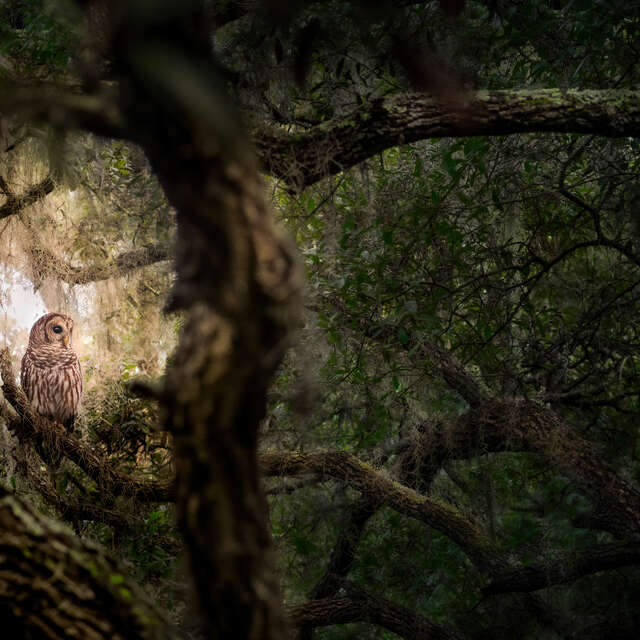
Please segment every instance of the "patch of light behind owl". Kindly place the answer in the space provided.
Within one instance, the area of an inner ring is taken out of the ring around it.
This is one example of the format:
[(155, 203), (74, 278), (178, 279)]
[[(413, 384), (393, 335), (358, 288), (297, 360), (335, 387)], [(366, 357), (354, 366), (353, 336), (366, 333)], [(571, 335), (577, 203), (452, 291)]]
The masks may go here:
[(34, 322), (46, 312), (43, 300), (39, 293), (33, 290), (33, 285), (19, 273), (5, 267), (0, 270), (0, 346), (8, 346), (14, 359), (19, 359), (23, 354), (27, 344), (30, 329)]
[[(95, 285), (91, 283), (86, 285), (76, 285), (74, 289), (77, 309), (79, 316), (83, 318), (89, 318), (95, 311), (96, 292)], [(90, 332), (84, 332), (81, 339), (82, 345), (89, 345), (93, 343), (93, 337)]]
[(8, 318), (15, 321), (15, 328), (30, 328), (37, 319), (47, 312), (45, 305), (39, 293), (34, 291), (31, 283), (17, 272), (10, 273), (6, 269), (2, 274), (2, 289), (0, 297), (0, 312), (3, 316), (4, 324)]

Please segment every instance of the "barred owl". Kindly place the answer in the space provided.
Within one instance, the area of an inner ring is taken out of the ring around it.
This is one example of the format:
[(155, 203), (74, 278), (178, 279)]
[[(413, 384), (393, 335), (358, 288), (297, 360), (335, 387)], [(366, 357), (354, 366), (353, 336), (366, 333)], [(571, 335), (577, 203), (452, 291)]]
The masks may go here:
[(28, 346), (21, 365), (21, 384), (35, 411), (45, 417), (62, 424), (68, 431), (72, 430), (82, 393), (82, 376), (79, 360), (71, 345), (73, 326), (73, 320), (68, 316), (56, 313), (48, 313), (40, 318), (31, 329)]

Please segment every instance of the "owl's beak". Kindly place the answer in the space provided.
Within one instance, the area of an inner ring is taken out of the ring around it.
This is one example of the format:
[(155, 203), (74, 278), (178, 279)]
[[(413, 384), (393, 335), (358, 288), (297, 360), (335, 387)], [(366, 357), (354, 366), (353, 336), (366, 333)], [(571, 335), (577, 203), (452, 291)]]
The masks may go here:
[(68, 336), (64, 336), (63, 338), (63, 342), (65, 347), (68, 347), (69, 343), (69, 338)]

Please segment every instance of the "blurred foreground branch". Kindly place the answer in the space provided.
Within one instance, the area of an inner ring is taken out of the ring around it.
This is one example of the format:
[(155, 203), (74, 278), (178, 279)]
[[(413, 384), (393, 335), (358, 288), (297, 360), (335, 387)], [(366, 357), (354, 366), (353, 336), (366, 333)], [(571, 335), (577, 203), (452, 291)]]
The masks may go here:
[(0, 621), (4, 638), (40, 638), (44, 640), (74, 637), (94, 640), (124, 638), (135, 640), (168, 640), (179, 637), (135, 582), (126, 576), (125, 572), (96, 545), (78, 538), (63, 526), (47, 519), (0, 486)]

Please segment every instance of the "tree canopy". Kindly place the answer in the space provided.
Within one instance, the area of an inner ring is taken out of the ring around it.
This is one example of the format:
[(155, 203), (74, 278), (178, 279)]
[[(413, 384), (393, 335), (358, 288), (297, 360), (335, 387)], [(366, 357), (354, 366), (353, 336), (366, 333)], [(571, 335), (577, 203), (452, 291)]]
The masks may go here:
[[(16, 637), (39, 638), (488, 638), (636, 638), (640, 589), (639, 296), (640, 2), (559, 0), (376, 2), (329, 0), (224, 2), (10, 0), (0, 7), (0, 249), (4, 344), (0, 362), (4, 399), (0, 448), (0, 623)], [(72, 434), (34, 412), (14, 376), (27, 338), (11, 283), (27, 281), (49, 310), (70, 313), (77, 321), (86, 390), (82, 414)]]

